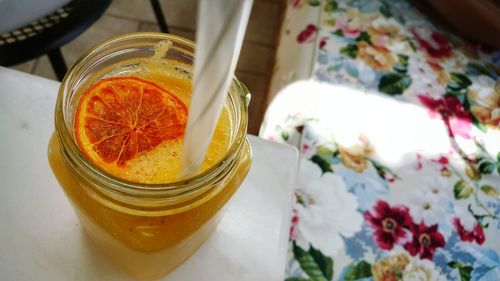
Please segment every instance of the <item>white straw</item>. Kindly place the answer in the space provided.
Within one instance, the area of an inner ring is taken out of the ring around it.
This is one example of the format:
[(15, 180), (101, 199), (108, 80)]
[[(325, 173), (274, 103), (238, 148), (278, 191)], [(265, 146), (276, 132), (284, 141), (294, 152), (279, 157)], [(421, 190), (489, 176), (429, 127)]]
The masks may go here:
[(197, 172), (200, 165), (203, 161), (227, 95), (227, 91), (233, 78), (237, 60), (239, 55), (252, 5), (253, 0), (199, 0), (198, 23), (196, 36), (197, 46), (195, 53), (193, 92), (189, 112), (189, 116), (185, 134), (183, 151), (181, 155), (182, 172), (179, 176), (183, 177)]

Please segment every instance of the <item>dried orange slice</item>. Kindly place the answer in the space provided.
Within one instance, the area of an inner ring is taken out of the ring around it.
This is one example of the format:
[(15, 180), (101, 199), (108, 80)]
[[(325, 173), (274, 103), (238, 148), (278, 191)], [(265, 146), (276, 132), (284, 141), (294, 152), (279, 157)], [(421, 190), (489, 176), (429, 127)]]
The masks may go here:
[(127, 161), (144, 152), (150, 151), (166, 140), (175, 140), (183, 136), (187, 118), (188, 110), (185, 104), (177, 97), (155, 83), (135, 77), (128, 76), (108, 78), (100, 80), (81, 95), (75, 116), (75, 134), (78, 145), (85, 155), (97, 164), (114, 164), (123, 167)]

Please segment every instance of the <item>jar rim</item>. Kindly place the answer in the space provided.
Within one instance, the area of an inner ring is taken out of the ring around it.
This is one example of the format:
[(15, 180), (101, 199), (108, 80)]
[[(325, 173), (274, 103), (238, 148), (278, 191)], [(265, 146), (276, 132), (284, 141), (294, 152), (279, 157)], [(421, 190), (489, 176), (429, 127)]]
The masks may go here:
[(72, 78), (77, 76), (82, 67), (101, 51), (118, 43), (136, 40), (154, 39), (169, 40), (176, 44), (182, 44), (195, 49), (195, 42), (175, 35), (155, 32), (137, 32), (117, 36), (101, 42), (83, 54), (68, 71), (61, 84), (58, 94), (55, 113), (55, 122), (56, 130), (63, 155), (79, 174), (92, 181), (103, 182), (116, 193), (129, 195), (153, 197), (176, 196), (200, 189), (209, 181), (224, 172), (225, 168), (229, 167), (240, 151), (245, 141), (248, 119), (248, 113), (247, 104), (249, 96), (248, 89), (234, 76), (230, 87), (235, 90), (228, 90), (229, 101), (235, 108), (239, 115), (234, 137), (224, 156), (216, 163), (206, 170), (184, 179), (178, 181), (166, 183), (143, 183), (131, 181), (110, 174), (85, 157), (79, 148), (71, 131), (68, 127), (67, 119), (64, 110), (71, 87)]

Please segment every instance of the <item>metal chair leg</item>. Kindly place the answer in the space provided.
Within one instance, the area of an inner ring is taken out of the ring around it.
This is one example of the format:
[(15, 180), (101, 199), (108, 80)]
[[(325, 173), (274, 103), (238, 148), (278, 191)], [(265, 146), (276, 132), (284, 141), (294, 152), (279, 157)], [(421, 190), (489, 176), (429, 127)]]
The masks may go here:
[(47, 53), (48, 56), (52, 66), (59, 81), (62, 81), (67, 71), (67, 67), (61, 52), (60, 48), (59, 48), (52, 50)]
[(161, 32), (168, 33), (169, 33), (169, 29), (162, 11), (161, 8), (159, 1), (160, 0), (150, 0), (157, 22), (160, 28)]

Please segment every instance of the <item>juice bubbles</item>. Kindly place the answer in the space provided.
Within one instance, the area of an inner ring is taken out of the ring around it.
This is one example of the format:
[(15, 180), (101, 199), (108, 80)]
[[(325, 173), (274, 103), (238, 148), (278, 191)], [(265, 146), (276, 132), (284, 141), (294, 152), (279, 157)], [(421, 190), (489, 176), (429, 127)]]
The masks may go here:
[(172, 270), (190, 256), (206, 240), (217, 224), (223, 207), (235, 192), (248, 172), (251, 160), (250, 148), (245, 136), (247, 122), (246, 99), (247, 89), (235, 79), (230, 89), (227, 100), (199, 174), (185, 179), (178, 178), (184, 128), (187, 120), (191, 89), (192, 43), (179, 37), (155, 33), (137, 33), (114, 38), (101, 44), (83, 56), (69, 72), (61, 87), (56, 108), (56, 132), (50, 140), (48, 154), (50, 164), (55, 175), (73, 206), (82, 225), (91, 239), (121, 268), (137, 279), (150, 280), (158, 278)]

